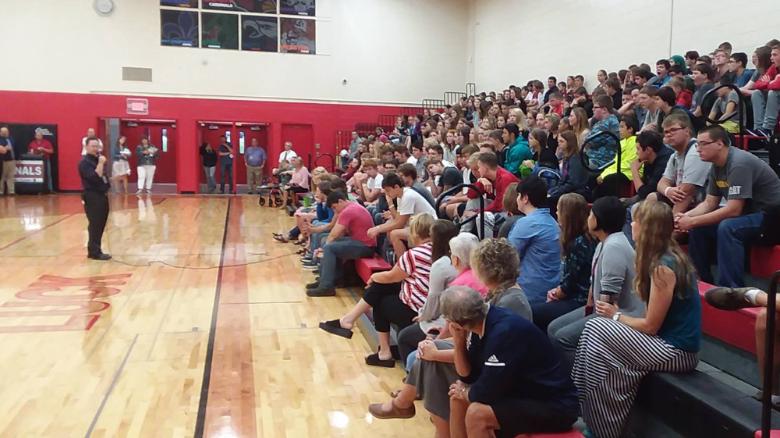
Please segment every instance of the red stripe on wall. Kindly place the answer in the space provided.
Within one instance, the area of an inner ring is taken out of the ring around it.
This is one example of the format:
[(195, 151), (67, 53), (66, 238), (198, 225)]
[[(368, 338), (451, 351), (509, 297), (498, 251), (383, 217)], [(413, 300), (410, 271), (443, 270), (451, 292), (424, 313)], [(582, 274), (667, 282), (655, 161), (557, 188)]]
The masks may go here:
[[(380, 115), (401, 114), (401, 108), (394, 106), (270, 102), (162, 97), (145, 97), (149, 102), (149, 114), (143, 119), (165, 119), (176, 120), (177, 127), (170, 141), (175, 142), (176, 178), (179, 192), (197, 192), (200, 176), (200, 161), (198, 155), (200, 120), (252, 122), (260, 122), (269, 124), (269, 144), (265, 145), (268, 151), (271, 165), (275, 165), (283, 143), (282, 126), (286, 124), (311, 124), (313, 131), (313, 141), (321, 145), (320, 153), (336, 154), (335, 141), (337, 130), (351, 130), (356, 123), (377, 122)], [(89, 127), (98, 128), (100, 118), (141, 118), (126, 114), (126, 99), (130, 96), (119, 95), (6, 91), (0, 91), (0, 120), (10, 123), (48, 123), (58, 125), (59, 188), (63, 190), (80, 190), (77, 165), (81, 155), (81, 140)], [(233, 143), (237, 146), (238, 140), (233, 138)]]

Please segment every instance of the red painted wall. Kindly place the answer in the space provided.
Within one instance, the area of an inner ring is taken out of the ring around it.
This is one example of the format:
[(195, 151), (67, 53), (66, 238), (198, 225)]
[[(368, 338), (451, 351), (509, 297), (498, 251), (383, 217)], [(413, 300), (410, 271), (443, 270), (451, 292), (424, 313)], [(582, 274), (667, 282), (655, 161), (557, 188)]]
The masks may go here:
[(126, 95), (116, 95), (35, 92), (0, 91), (0, 120), (10, 123), (49, 123), (58, 125), (59, 187), (63, 190), (79, 190), (80, 186), (77, 168), (81, 150), (81, 140), (88, 127), (98, 128), (99, 118), (139, 118), (176, 120), (176, 127), (171, 139), (176, 145), (176, 178), (179, 192), (197, 192), (201, 170), (198, 152), (199, 128), (198, 121), (260, 122), (269, 123), (269, 143), (266, 148), (271, 158), (269, 164), (273, 166), (283, 146), (282, 126), (288, 124), (310, 124), (313, 128), (313, 141), (321, 145), (320, 153), (336, 154), (335, 143), (337, 130), (352, 130), (356, 122), (377, 122), (379, 115), (400, 114), (402, 110), (398, 107), (334, 104), (267, 102), (232, 100), (149, 97), (149, 114), (145, 116), (133, 116), (126, 113)]

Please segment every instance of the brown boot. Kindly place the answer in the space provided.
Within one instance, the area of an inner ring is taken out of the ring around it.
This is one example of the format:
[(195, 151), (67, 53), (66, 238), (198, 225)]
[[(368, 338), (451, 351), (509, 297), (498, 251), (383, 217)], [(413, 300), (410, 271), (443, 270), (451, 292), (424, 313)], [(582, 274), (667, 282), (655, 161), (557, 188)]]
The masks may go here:
[(406, 419), (414, 417), (416, 413), (414, 404), (408, 408), (400, 408), (396, 406), (394, 401), (391, 402), (392, 409), (386, 411), (383, 407), (384, 403), (378, 403), (369, 405), (369, 411), (376, 419)]

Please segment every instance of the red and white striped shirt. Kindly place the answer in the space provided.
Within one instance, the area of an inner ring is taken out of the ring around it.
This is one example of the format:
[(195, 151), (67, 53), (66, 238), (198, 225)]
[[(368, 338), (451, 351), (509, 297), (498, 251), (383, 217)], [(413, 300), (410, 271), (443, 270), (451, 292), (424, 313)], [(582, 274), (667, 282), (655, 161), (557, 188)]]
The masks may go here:
[(429, 280), (432, 261), (432, 243), (426, 243), (408, 250), (401, 256), (398, 262), (399, 268), (409, 276), (403, 280), (402, 287), (399, 296), (401, 301), (417, 313), (426, 302), (429, 290)]

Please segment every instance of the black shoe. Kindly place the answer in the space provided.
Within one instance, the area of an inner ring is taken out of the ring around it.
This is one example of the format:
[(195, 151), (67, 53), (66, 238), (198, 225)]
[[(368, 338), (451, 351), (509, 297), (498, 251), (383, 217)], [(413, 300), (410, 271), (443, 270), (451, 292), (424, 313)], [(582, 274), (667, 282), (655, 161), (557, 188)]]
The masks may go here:
[(323, 288), (319, 287), (315, 289), (310, 289), (306, 291), (306, 295), (310, 297), (322, 297), (335, 296), (336, 292), (334, 288)]
[(306, 289), (309, 290), (318, 289), (319, 287), (319, 279), (316, 279), (316, 280), (306, 285)]
[(394, 368), (397, 362), (393, 359), (389, 359), (385, 360), (379, 358), (379, 353), (374, 353), (365, 357), (365, 362), (367, 365), (374, 366), (390, 368)]
[(352, 337), (353, 333), (351, 330), (341, 327), (340, 322), (337, 318), (336, 320), (332, 320), (319, 323), (319, 328), (329, 333), (349, 339)]
[(748, 291), (757, 288), (749, 287), (740, 288), (716, 287), (705, 292), (705, 298), (706, 302), (717, 309), (726, 310), (736, 310), (748, 307), (756, 307), (745, 298), (745, 293)]
[(89, 260), (90, 259), (102, 261), (106, 261), (112, 259), (111, 255), (103, 253), (99, 253), (101, 254), (92, 255), (88, 255)]

